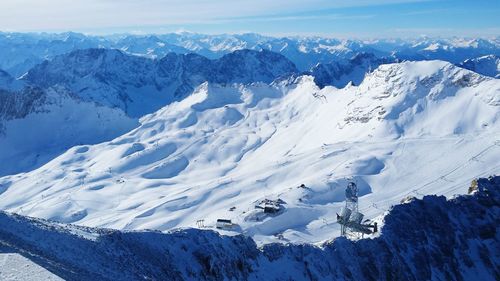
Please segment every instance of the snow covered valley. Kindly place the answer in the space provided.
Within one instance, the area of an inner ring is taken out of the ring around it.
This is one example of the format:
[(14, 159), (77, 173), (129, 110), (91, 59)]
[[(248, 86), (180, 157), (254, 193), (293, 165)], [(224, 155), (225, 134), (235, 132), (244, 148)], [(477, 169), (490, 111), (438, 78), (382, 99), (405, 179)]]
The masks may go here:
[[(349, 85), (341, 89), (332, 87), (318, 88), (312, 76), (293, 76), (276, 80), (272, 83), (228, 84), (203, 83), (190, 95), (140, 119), (138, 127), (110, 141), (73, 147), (37, 169), (0, 178), (0, 209), (19, 214), (86, 226), (131, 230), (152, 229), (164, 231), (181, 228), (214, 228), (217, 219), (229, 219), (238, 226), (233, 231), (217, 230), (228, 235), (243, 234), (254, 239), (258, 245), (274, 242), (310, 243), (319, 244), (338, 236), (340, 232), (335, 217), (343, 204), (346, 181), (351, 178), (359, 185), (360, 209), (368, 218), (382, 222), (382, 216), (393, 206), (409, 195), (421, 198), (424, 194), (452, 195), (465, 193), (472, 179), (497, 173), (500, 168), (500, 80), (483, 76), (442, 61), (423, 61), (385, 64), (368, 74), (359, 86)], [(261, 216), (254, 206), (264, 199), (283, 201), (283, 211), (277, 215)]]

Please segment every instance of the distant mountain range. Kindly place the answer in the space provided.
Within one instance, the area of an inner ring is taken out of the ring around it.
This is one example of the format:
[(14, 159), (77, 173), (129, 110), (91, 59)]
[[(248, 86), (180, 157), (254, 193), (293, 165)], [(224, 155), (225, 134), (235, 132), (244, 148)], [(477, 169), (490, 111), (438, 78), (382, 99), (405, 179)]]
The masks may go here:
[(48, 34), (0, 33), (0, 68), (10, 73), (15, 77), (22, 75), (35, 65), (47, 59), (79, 49), (96, 48), (118, 49), (126, 53), (153, 58), (161, 58), (171, 52), (180, 54), (195, 53), (211, 59), (219, 58), (226, 54), (242, 49), (259, 50), (269, 50), (283, 55), (295, 64), (300, 71), (308, 71), (319, 63), (330, 63), (353, 58), (359, 53), (373, 53), (377, 58), (386, 57), (401, 60), (442, 60), (457, 64), (469, 59), (473, 59), (487, 55), (500, 55), (500, 39), (463, 39), (459, 38), (445, 39), (420, 38), (409, 40), (343, 40), (315, 37), (288, 37), (279, 38), (264, 36), (256, 34), (216, 35), (207, 35), (191, 33), (176, 33), (157, 35), (131, 35), (89, 36), (77, 33)]

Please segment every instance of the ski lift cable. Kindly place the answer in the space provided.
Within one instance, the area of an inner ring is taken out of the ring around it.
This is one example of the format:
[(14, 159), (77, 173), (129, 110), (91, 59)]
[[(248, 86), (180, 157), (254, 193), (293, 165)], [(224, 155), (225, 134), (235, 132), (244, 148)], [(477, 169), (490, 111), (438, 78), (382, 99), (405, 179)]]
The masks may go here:
[[(446, 177), (455, 172), (461, 168), (465, 167), (470, 162), (474, 160), (472, 159), (477, 159), (483, 154), (495, 146), (500, 146), (500, 140), (496, 140), (493, 144), (487, 147), (475, 155), (470, 158), (462, 164), (453, 169), (441, 176), (421, 186), (416, 186), (409, 192), (404, 195), (405, 197), (415, 193), (419, 196), (426, 196), (422, 193), (420, 191), (424, 189), (430, 185), (439, 181), (439, 180), (443, 180), (449, 182), (455, 182), (450, 180), (446, 179)], [(456, 191), (456, 189), (461, 187), (468, 182), (469, 182), (475, 178), (480, 177), (486, 176), (499, 168), (500, 168), (500, 164), (476, 176), (466, 180), (457, 183), (443, 193), (444, 194), (448, 194), (452, 192)], [(377, 209), (383, 211), (387, 211), (390, 209), (383, 209), (379, 207), (374, 202), (372, 206)], [(364, 208), (359, 211), (367, 211), (370, 207)]]
[[(490, 174), (499, 168), (500, 168), (500, 164), (499, 164), (488, 170), (487, 171), (475, 176), (471, 178), (466, 181), (462, 181), (452, 186), (453, 187), (457, 187), (461, 186), (465, 183), (469, 182), (474, 179), (480, 177), (486, 176), (489, 174)], [(439, 177), (439, 179), (444, 180), (448, 182), (452, 182), (454, 181), (446, 180), (446, 175)], [(425, 188), (430, 184), (428, 184), (421, 186), (422, 187), (416, 189), (417, 191)], [(437, 180), (435, 180), (431, 183), (437, 182)], [(409, 194), (412, 192), (408, 193)]]
[[(447, 195), (453, 192), (456, 192), (458, 188), (463, 188), (464, 184), (466, 184), (473, 180), (473, 179), (490, 175), (491, 173), (500, 168), (500, 164), (497, 165), (480, 174), (462, 181), (458, 182), (446, 190), (442, 192), (443, 195)], [(383, 211), (387, 211), (391, 208), (390, 207), (386, 209), (380, 207), (379, 204), (382, 202), (387, 201), (389, 200), (385, 200), (377, 203), (373, 203), (370, 207), (364, 208), (359, 211), (363, 212), (368, 210), (372, 207)], [(417, 194), (419, 196), (425, 196), (427, 195), (420, 192), (418, 191), (422, 189), (422, 188), (418, 189), (414, 189), (412, 190), (408, 193), (404, 195), (405, 197), (411, 195), (413, 192), (413, 194)]]
[(500, 146), (500, 145), (497, 145), (497, 142), (500, 143), (500, 140), (496, 140), (493, 144), (489, 146), (467, 160), (467, 161), (453, 169), (441, 176), (419, 187), (415, 188), (410, 192), (405, 195), (410, 195), (413, 191), (417, 190), (418, 191), (440, 180), (446, 180), (447, 176), (464, 167), (469, 163), (475, 158), (476, 159), (487, 151), (495, 146)]

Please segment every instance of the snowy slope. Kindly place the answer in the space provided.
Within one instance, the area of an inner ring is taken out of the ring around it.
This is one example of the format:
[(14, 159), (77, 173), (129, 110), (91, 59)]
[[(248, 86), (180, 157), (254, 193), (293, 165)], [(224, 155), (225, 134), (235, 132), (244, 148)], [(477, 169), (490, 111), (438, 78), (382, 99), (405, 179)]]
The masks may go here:
[(136, 127), (138, 123), (136, 119), (131, 119), (119, 110), (101, 106), (81, 100), (65, 90), (58, 88), (50, 88), (46, 90), (38, 88), (27, 87), (19, 91), (6, 91), (0, 90), (0, 148), (0, 175), (13, 174), (31, 170), (44, 164), (69, 148), (81, 144), (93, 144), (112, 139)]
[[(252, 239), (242, 236), (221, 236), (211, 231), (188, 229), (165, 233), (150, 231), (120, 231), (67, 225), (0, 212), (0, 253), (3, 245), (8, 245), (12, 252), (20, 252), (26, 257), (66, 280), (326, 280), (498, 280), (500, 261), (500, 177), (478, 180), (478, 192), (446, 201), (444, 197), (430, 196), (394, 207), (384, 219), (385, 223), (380, 237), (355, 241), (340, 238), (318, 245), (271, 244), (258, 248)], [(10, 276), (1, 275), (5, 268), (0, 268), (0, 278), (11, 277), (23, 280), (49, 280), (46, 271), (29, 271), (32, 275), (25, 274), (32, 268), (23, 268), (15, 274), (21, 264), (12, 264)]]
[[(361, 208), (368, 218), (375, 218), (407, 195), (463, 193), (463, 188), (475, 176), (498, 172), (500, 152), (500, 82), (441, 61), (384, 64), (368, 75), (359, 87), (350, 86), (340, 89), (329, 87), (319, 89), (309, 75), (272, 84), (232, 85), (222, 86), (204, 82), (192, 95), (141, 119), (140, 127), (112, 141), (90, 146), (77, 146), (40, 168), (25, 174), (0, 178), (0, 208), (22, 214), (91, 226), (133, 229), (151, 228), (165, 230), (177, 227), (194, 227), (201, 218), (207, 226), (213, 226), (217, 218), (229, 218), (240, 225), (240, 231), (254, 237), (259, 243), (282, 240), (296, 242), (319, 242), (338, 232), (338, 225), (333, 223), (341, 204), (346, 177), (354, 177), (360, 188)], [(255, 202), (267, 198), (285, 200), (286, 211), (275, 217), (264, 217), (253, 209)], [(307, 188), (297, 188), (303, 182)]]
[(179, 55), (171, 52), (161, 59), (157, 60), (128, 55), (118, 50), (110, 49), (85, 49), (58, 56), (50, 61), (46, 61), (32, 68), (22, 79), (29, 83), (40, 87), (63, 86), (69, 89), (83, 100), (95, 102), (110, 107), (120, 108), (132, 117), (141, 117), (146, 114), (151, 113), (174, 101), (182, 99), (196, 87), (205, 81), (220, 83), (241, 83), (264, 82), (268, 83), (281, 76), (297, 72), (294, 64), (281, 55), (267, 51), (256, 51), (246, 50), (236, 51), (216, 60), (211, 60), (196, 54)]
[(6, 281), (36, 281), (40, 280), (55, 281), (60, 281), (64, 280), (46, 269), (24, 257), (22, 255), (10, 253), (3, 253), (0, 249), (0, 279)]

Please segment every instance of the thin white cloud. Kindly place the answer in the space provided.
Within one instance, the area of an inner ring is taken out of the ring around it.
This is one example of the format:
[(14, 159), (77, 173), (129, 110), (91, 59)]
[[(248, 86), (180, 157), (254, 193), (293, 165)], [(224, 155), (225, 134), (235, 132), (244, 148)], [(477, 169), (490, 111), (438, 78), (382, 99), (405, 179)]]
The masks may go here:
[(219, 19), (214, 20), (214, 22), (259, 22), (282, 21), (292, 21), (315, 20), (336, 20), (359, 19), (369, 19), (375, 17), (375, 15), (354, 15), (332, 14), (326, 14), (322, 15), (301, 15), (281, 16), (277, 15), (269, 16), (247, 17), (239, 17), (233, 18), (235, 17)]
[(431, 9), (429, 10), (424, 10), (414, 11), (402, 13), (402, 15), (409, 16), (419, 15), (434, 14), (440, 14), (445, 12), (449, 12), (451, 10), (447, 9)]
[(196, 0), (64, 0), (0, 0), (0, 30), (17, 30), (21, 31), (32, 30), (38, 31), (49, 30), (77, 30), (97, 28), (101, 29), (117, 27), (131, 27), (192, 24), (225, 22), (230, 18), (240, 21), (244, 20), (253, 21), (247, 17), (262, 17), (262, 20), (279, 21), (298, 19), (307, 19), (307, 17), (316, 17), (335, 18), (335, 16), (279, 16), (303, 12), (346, 7), (388, 4), (427, 1), (425, 0), (383, 0), (379, 1), (367, 0), (305, 0), (272, 1), (266, 0)]
[(469, 37), (473, 38), (480, 37), (497, 37), (500, 33), (500, 28), (483, 28), (481, 29), (473, 28), (412, 28), (396, 28), (388, 30), (387, 34), (391, 34), (393, 38), (404, 38), (408, 37), (413, 38), (418, 36), (435, 37)]

